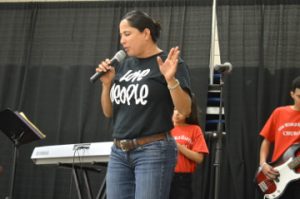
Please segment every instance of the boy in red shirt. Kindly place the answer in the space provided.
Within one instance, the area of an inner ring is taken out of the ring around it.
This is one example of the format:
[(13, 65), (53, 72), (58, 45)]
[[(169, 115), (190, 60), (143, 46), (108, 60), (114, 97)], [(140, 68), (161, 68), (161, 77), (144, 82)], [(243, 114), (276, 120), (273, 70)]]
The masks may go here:
[[(267, 163), (267, 158), (269, 154), (271, 145), (275, 145), (274, 146), (272, 157), (272, 162), (277, 160), (293, 145), (300, 142), (300, 76), (299, 76), (293, 80), (290, 94), (295, 104), (288, 106), (284, 106), (276, 108), (271, 115), (261, 131), (260, 135), (264, 138), (261, 144), (260, 153), (260, 166), (263, 173), (270, 179), (275, 179), (279, 174), (279, 172)], [(300, 180), (289, 183), (289, 184), (284, 192), (280, 197), (280, 199), (299, 199), (300, 193)]]

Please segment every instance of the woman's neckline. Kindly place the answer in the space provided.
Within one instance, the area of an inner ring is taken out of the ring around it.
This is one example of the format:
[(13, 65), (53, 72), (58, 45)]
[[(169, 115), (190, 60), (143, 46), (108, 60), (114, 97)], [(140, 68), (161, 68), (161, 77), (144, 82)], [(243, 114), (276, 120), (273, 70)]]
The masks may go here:
[(163, 51), (160, 51), (158, 52), (146, 57), (136, 57), (136, 59), (140, 60), (144, 60), (155, 57), (163, 53)]

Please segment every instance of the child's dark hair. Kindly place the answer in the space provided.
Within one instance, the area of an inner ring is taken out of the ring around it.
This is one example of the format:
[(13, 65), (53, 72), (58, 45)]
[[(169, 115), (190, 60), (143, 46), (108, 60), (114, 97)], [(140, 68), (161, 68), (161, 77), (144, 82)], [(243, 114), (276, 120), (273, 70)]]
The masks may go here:
[(187, 118), (186, 119), (186, 123), (191, 124), (199, 125), (199, 118), (198, 113), (199, 115), (199, 110), (196, 99), (195, 95), (192, 92), (191, 99), (192, 97), (191, 113), (189, 117)]
[(137, 29), (141, 32), (145, 30), (147, 28), (149, 29), (151, 34), (152, 40), (156, 43), (158, 39), (160, 36), (161, 27), (160, 24), (153, 19), (146, 13), (141, 11), (135, 10), (132, 11), (127, 13), (122, 19), (122, 20), (126, 19), (132, 27), (136, 28)]
[(296, 77), (292, 82), (292, 86), (291, 89), (292, 93), (293, 91), (294, 93), (297, 88), (300, 89), (300, 76)]

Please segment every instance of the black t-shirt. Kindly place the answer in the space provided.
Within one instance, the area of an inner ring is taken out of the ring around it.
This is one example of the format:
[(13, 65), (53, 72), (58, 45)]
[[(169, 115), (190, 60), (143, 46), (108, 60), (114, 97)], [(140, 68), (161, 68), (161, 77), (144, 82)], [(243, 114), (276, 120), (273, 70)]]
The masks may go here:
[[(116, 67), (116, 74), (113, 85), (110, 92), (110, 96), (113, 104), (113, 138), (122, 139), (131, 139), (140, 137), (169, 131), (173, 128), (172, 117), (174, 107), (166, 81), (159, 69), (156, 58), (159, 54), (164, 61), (168, 55), (163, 52), (148, 58), (139, 59), (132, 57), (126, 58), (120, 65)], [(190, 93), (190, 77), (187, 65), (181, 60), (180, 60), (177, 68), (176, 77), (179, 81), (182, 88), (188, 90)]]

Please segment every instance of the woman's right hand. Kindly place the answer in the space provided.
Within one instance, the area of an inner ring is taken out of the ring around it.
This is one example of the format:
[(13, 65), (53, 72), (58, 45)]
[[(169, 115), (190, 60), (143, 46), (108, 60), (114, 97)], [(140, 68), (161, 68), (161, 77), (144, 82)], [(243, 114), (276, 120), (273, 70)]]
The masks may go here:
[(105, 73), (100, 77), (101, 82), (104, 84), (110, 84), (112, 81), (115, 75), (115, 71), (114, 67), (110, 66), (111, 62), (109, 59), (107, 59), (105, 60), (100, 63), (96, 69), (96, 72), (101, 72)]

